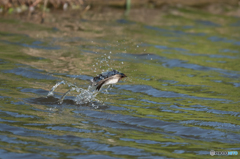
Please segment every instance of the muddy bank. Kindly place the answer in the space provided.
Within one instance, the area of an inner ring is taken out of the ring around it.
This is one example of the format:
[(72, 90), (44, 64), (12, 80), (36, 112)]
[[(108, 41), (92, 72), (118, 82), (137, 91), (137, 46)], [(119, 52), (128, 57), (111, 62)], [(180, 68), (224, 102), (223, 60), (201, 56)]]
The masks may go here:
[(150, 5), (157, 7), (167, 4), (172, 5), (181, 5), (188, 6), (199, 7), (212, 4), (219, 4), (232, 5), (234, 6), (239, 5), (239, 0), (227, 0), (229, 1), (223, 0), (210, 0), (212, 1), (206, 0), (193, 0), (189, 1), (183, 0), (129, 0), (100, 0), (102, 1), (96, 0), (63, 0), (59, 1), (53, 0), (18, 0), (14, 1), (10, 0), (1, 0), (0, 3), (1, 6), (9, 7), (13, 7), (19, 5), (35, 6), (40, 5), (45, 5), (49, 7), (59, 8), (63, 7), (65, 3), (66, 3), (71, 6), (77, 5), (81, 5), (102, 6), (112, 6), (123, 7), (129, 2), (130, 2), (132, 7), (134, 7)]
[[(237, 5), (239, 4), (239, 0), (227, 0), (229, 1), (223, 0), (210, 0), (212, 1), (206, 0), (189, 0), (191, 1), (185, 0), (131, 0), (131, 4), (133, 7), (151, 5), (158, 7), (166, 4), (173, 5), (181, 5), (188, 6), (199, 7), (207, 5), (219, 3), (222, 4), (233, 5)], [(85, 1), (86, 4), (97, 5), (103, 5), (118, 6), (122, 6), (126, 5), (127, 1), (128, 0), (104, 0), (100, 1), (96, 0), (89, 0)]]
[(177, 7), (184, 8), (184, 7), (202, 10), (211, 13), (216, 14), (220, 14), (234, 16), (240, 16), (240, 0), (210, 0), (212, 1), (206, 0), (193, 0), (189, 1), (183, 0), (101, 0), (103, 1), (95, 0), (63, 0), (59, 1), (51, 0), (18, 0), (14, 1), (8, 0), (0, 0), (0, 14), (3, 15), (20, 14), (29, 16), (35, 14), (41, 14), (42, 19), (44, 18), (44, 14), (56, 11), (56, 10), (61, 11), (77, 11), (80, 15), (90, 10), (95, 11), (103, 10), (106, 8), (116, 8), (124, 11), (127, 10), (128, 14), (133, 9), (156, 9), (164, 12), (170, 8)]

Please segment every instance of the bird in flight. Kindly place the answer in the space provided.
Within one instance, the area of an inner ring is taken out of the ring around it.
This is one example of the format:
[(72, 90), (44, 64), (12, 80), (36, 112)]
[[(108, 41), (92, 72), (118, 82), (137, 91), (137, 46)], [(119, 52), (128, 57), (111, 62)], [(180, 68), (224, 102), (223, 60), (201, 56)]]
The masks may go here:
[(105, 72), (101, 74), (100, 74), (92, 79), (90, 80), (92, 85), (93, 86), (97, 86), (96, 89), (97, 90), (99, 91), (102, 87), (102, 86), (111, 84), (115, 84), (117, 83), (123, 78), (127, 77), (126, 75), (115, 70), (111, 71)]

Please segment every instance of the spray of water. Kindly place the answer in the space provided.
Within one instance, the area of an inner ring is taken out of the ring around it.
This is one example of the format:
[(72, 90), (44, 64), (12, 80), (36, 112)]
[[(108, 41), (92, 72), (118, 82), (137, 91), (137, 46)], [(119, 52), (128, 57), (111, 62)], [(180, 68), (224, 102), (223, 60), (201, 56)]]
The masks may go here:
[(79, 87), (73, 84), (66, 81), (63, 81), (56, 83), (49, 92), (47, 96), (47, 97), (52, 96), (54, 96), (54, 91), (59, 85), (64, 84), (64, 85), (67, 84), (70, 89), (65, 93), (62, 96), (59, 100), (59, 104), (62, 104), (64, 100), (64, 99), (67, 95), (73, 91), (75, 91), (79, 93), (75, 98), (74, 101), (77, 102), (75, 103), (80, 105), (83, 104), (87, 104), (91, 103), (93, 107), (97, 108), (99, 106), (94, 105), (93, 101), (94, 102), (102, 103), (101, 102), (101, 101), (96, 98), (96, 97), (99, 92), (95, 90), (94, 86), (89, 86), (88, 89), (79, 88)]
[(54, 96), (54, 91), (59, 85), (64, 84), (66, 83), (63, 81), (56, 83), (49, 92), (47, 96), (47, 97)]
[[(65, 93), (62, 96), (59, 101), (59, 104), (62, 104), (66, 96), (73, 91), (75, 91), (79, 93), (74, 99), (76, 103), (77, 104), (81, 105), (82, 104), (88, 104), (90, 103), (94, 108), (98, 108), (98, 106), (94, 104), (94, 102), (101, 103), (103, 102), (99, 100), (96, 97), (99, 92), (98, 90), (97, 92), (95, 86), (91, 86), (91, 85), (86, 89), (80, 88), (77, 86), (73, 84), (63, 80), (63, 81), (56, 83), (49, 92), (47, 96), (47, 97), (52, 96), (54, 96), (54, 92), (57, 87), (62, 84), (64, 85), (67, 84), (70, 89)], [(96, 73), (98, 68), (107, 67), (108, 69), (106, 70), (102, 69), (102, 73), (106, 71), (114, 70), (113, 69), (109, 67), (112, 66), (111, 61), (111, 56), (112, 52), (110, 50), (109, 54), (103, 54), (105, 55), (101, 56), (101, 60), (94, 65), (93, 66), (92, 70)], [(110, 89), (110, 84), (105, 91), (107, 93), (108, 93), (108, 89)], [(123, 65), (123, 62), (122, 63)]]

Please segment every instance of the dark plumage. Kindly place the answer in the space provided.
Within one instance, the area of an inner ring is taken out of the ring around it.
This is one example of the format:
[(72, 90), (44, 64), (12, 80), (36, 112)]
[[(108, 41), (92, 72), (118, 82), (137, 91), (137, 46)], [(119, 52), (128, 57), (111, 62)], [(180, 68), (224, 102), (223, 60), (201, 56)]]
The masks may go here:
[(126, 75), (115, 70), (107, 72), (105, 72), (95, 77), (91, 80), (92, 86), (97, 86), (96, 89), (97, 90), (99, 91), (100, 90), (102, 86), (112, 84), (116, 84), (120, 80), (125, 77), (127, 77)]

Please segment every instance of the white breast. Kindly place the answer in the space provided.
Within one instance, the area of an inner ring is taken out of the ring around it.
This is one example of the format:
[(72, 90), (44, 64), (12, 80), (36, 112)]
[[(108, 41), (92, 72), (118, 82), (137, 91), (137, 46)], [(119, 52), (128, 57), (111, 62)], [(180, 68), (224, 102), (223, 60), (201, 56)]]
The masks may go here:
[(112, 79), (108, 81), (103, 85), (113, 84), (116, 84), (118, 81), (118, 79)]

